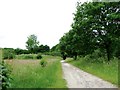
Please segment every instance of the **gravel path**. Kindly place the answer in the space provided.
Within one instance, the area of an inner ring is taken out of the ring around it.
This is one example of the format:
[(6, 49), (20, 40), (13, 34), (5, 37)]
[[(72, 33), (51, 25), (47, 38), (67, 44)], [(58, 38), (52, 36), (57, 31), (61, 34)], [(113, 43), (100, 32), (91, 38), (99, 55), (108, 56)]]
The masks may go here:
[(64, 62), (65, 61), (61, 61), (62, 65), (63, 72), (64, 74), (64, 78), (67, 82), (68, 89), (69, 88), (118, 88), (116, 86), (112, 84), (97, 77), (83, 71), (69, 64)]

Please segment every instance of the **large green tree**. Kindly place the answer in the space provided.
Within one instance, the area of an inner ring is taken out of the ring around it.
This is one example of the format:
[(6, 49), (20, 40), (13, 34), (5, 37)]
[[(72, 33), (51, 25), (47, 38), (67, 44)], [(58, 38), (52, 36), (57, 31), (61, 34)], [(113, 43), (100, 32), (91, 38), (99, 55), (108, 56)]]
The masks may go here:
[(120, 2), (86, 2), (82, 4), (78, 2), (78, 4), (76, 8), (77, 9), (74, 15), (74, 21), (71, 26), (72, 26), (72, 29), (67, 33), (60, 39), (60, 45), (59, 43), (60, 50), (72, 55), (74, 55), (74, 51), (75, 52), (79, 55), (84, 55), (91, 54), (95, 50), (99, 48), (100, 49), (104, 52), (108, 59), (108, 62), (114, 53), (116, 57), (117, 56), (119, 55), (120, 46), (119, 42), (120, 36), (120, 30), (119, 32), (120, 26), (120, 13)]

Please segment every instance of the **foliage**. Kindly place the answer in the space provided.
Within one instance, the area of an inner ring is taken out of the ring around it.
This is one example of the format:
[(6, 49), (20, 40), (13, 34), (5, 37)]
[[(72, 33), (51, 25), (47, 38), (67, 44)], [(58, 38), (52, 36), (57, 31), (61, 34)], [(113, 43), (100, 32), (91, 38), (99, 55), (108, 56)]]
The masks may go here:
[(41, 59), (42, 57), (40, 53), (38, 54), (26, 54), (16, 55), (16, 59)]
[(44, 67), (47, 65), (47, 61), (45, 60), (41, 60), (40, 63), (41, 66)]
[(38, 59), (42, 59), (41, 53), (38, 53), (36, 57)]
[(51, 52), (52, 51), (44, 53), (44, 55), (48, 55), (55, 56), (61, 56), (61, 53), (57, 51), (53, 51)]
[(120, 15), (119, 16), (120, 8), (120, 2), (86, 2), (82, 4), (78, 2), (76, 9), (77, 9), (75, 13), (74, 12), (74, 17), (73, 19), (74, 21), (71, 26), (72, 28), (69, 32), (64, 35), (60, 40), (59, 47), (61, 51), (62, 52), (66, 52), (68, 56), (72, 56), (80, 55), (84, 56), (92, 53), (97, 49), (101, 49), (100, 51), (106, 55), (109, 62), (113, 56), (118, 56), (120, 48), (120, 43), (117, 43), (120, 41), (118, 41), (120, 37), (119, 27), (119, 23)]
[(26, 44), (27, 44), (26, 47), (27, 48), (29, 53), (33, 53), (36, 54), (41, 52), (41, 53), (45, 52), (49, 52), (50, 49), (48, 45), (39, 45), (39, 42), (37, 40), (37, 36), (33, 34), (34, 35), (31, 35), (29, 36), (27, 41)]
[(52, 52), (59, 51), (59, 44), (56, 44), (56, 45), (52, 47), (50, 51)]
[(49, 52), (50, 51), (50, 47), (47, 45), (42, 45), (38, 46), (38, 48), (36, 50), (37, 53), (41, 52), (42, 53)]
[(37, 40), (37, 36), (33, 34), (34, 35), (31, 35), (29, 36), (27, 41), (26, 44), (26, 48), (32, 53), (34, 53), (39, 44), (39, 42)]
[(15, 58), (15, 54), (14, 49), (10, 48), (4, 48), (3, 51), (3, 59), (14, 59)]
[(25, 55), (24, 58), (25, 59), (33, 59), (33, 55), (31, 54), (27, 54), (29, 55)]
[[(96, 58), (96, 61), (92, 62), (92, 57), (91, 59), (88, 55), (85, 57), (79, 57), (78, 60), (74, 61), (73, 59), (67, 59), (67, 61), (71, 64), (72, 64), (77, 67), (87, 72), (97, 76), (101, 78), (114, 84), (118, 86), (118, 59), (117, 58), (113, 58), (109, 63), (108, 65), (108, 62), (98, 62), (98, 61)], [(102, 56), (102, 58), (98, 58), (99, 59), (103, 60), (101, 61), (105, 61), (105, 60)]]
[(58, 44), (54, 46), (49, 50), (51, 51), (45, 54), (49, 55), (56, 56), (61, 56), (59, 49), (59, 44)]
[[(8, 87), (10, 87), (11, 84), (11, 77), (10, 77), (11, 70), (10, 69), (8, 69), (7, 65), (5, 65), (4, 61), (0, 63), (0, 69), (1, 71), (0, 71), (0, 84), (2, 86), (2, 90), (6, 90)], [(1, 84), (2, 84), (2, 85)]]
[(14, 50), (16, 55), (24, 54), (28, 54), (31, 53), (27, 50), (24, 50), (19, 48), (15, 49)]

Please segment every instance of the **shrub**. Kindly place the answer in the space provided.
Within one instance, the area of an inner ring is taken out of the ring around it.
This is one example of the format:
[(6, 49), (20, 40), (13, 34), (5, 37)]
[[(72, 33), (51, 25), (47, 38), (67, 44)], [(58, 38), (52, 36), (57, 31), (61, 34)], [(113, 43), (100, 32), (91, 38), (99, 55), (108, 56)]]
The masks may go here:
[(47, 65), (47, 61), (43, 60), (41, 60), (40, 63), (41, 66), (44, 67)]
[(42, 57), (40, 53), (38, 54), (37, 54), (36, 58), (39, 59), (43, 58)]
[(34, 58), (33, 55), (29, 54), (27, 55), (26, 56), (25, 54), (24, 59), (33, 59)]
[(13, 53), (7, 53), (9, 52), (3, 54), (3, 59), (14, 59), (15, 58), (15, 54)]
[(59, 52), (54, 51), (52, 52), (45, 53), (45, 55), (49, 55), (56, 56), (61, 56), (61, 53)]
[(98, 49), (97, 50), (93, 50), (95, 51), (91, 54), (86, 55), (83, 59), (88, 62), (94, 63), (92, 62), (102, 63), (106, 62), (107, 59), (106, 58), (103, 52)]
[(10, 78), (10, 76), (11, 70), (7, 68), (7, 67), (4, 63), (3, 61), (1, 64), (0, 62), (0, 70), (1, 68), (0, 77), (0, 86), (2, 86), (2, 90), (6, 90), (9, 86), (10, 87), (11, 76)]
[(15, 57), (15, 53), (13, 49), (12, 49), (6, 48), (8, 49), (3, 49), (3, 59), (14, 59)]
[(23, 54), (19, 55), (16, 55), (16, 59), (36, 59), (36, 55), (32, 54)]

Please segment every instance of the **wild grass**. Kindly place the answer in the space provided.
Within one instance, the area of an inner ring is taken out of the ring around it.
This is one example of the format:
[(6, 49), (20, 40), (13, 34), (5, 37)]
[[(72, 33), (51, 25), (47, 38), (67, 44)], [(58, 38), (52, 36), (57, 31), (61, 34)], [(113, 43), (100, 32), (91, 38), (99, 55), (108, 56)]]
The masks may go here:
[(2, 61), (2, 49), (0, 47), (0, 64)]
[(97, 76), (101, 78), (114, 84), (118, 86), (118, 60), (115, 58), (109, 62), (109, 64), (106, 62), (101, 63), (99, 62), (91, 62), (87, 60), (84, 59), (86, 58), (79, 58), (78, 60), (74, 60), (69, 58), (68, 60), (67, 58), (67, 62), (68, 62), (73, 65), (87, 72)]
[[(32, 59), (39, 59), (36, 57), (39, 55), (39, 57), (40, 57), (40, 54), (37, 55), (37, 54), (19, 54), (21, 55), (17, 55), (16, 54), (15, 59), (25, 60), (23, 59), (30, 59), (28, 60)], [(40, 60), (42, 57), (41, 55), (41, 58), (39, 58)]]
[[(66, 88), (66, 83), (62, 76), (62, 69), (60, 61), (60, 58), (58, 57), (47, 56), (43, 56), (43, 57), (42, 60), (17, 60), (12, 60), (12, 62), (8, 62), (11, 66), (13, 68), (11, 76), (13, 77), (13, 81), (11, 83), (11, 88)], [(44, 67), (42, 67), (39, 62), (43, 60), (46, 60), (47, 61), (47, 65)]]

